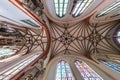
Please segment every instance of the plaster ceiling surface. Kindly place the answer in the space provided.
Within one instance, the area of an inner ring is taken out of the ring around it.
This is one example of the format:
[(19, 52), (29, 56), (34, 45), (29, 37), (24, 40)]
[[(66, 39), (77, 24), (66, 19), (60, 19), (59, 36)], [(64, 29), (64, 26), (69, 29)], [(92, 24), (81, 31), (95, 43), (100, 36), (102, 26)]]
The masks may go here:
[(87, 22), (83, 22), (83, 21), (76, 24), (72, 25), (67, 24), (61, 25), (62, 24), (57, 24), (53, 22), (50, 23), (52, 35), (52, 56), (54, 56), (62, 54), (77, 54), (86, 56), (90, 57), (90, 55), (95, 53), (100, 54), (104, 53), (105, 54), (111, 54), (109, 53), (119, 54), (120, 49), (114, 46), (113, 47), (114, 41), (113, 43), (111, 42), (113, 37), (113, 35), (109, 35), (108, 33), (117, 26), (119, 26), (119, 21), (101, 24), (97, 23), (98, 24), (88, 24)]
[[(48, 20), (48, 22), (47, 21), (45, 22), (50, 24), (48, 26), (51, 36), (50, 34), (52, 40), (51, 40), (52, 42), (50, 46), (51, 46), (51, 50), (52, 56), (54, 56), (62, 54), (77, 54), (86, 56), (90, 56), (90, 55), (95, 53), (99, 54), (104, 53), (108, 54), (110, 53), (119, 54), (120, 49), (116, 45), (115, 47), (114, 42), (112, 38), (112, 35), (107, 34), (112, 31), (115, 27), (115, 26), (119, 26), (119, 20), (106, 22), (102, 23), (98, 21), (97, 23), (94, 23), (92, 16), (95, 16), (96, 12), (98, 13), (99, 11), (104, 9), (105, 7), (110, 5), (111, 4), (117, 0), (109, 0), (111, 1), (105, 0), (94, 0), (95, 2), (95, 3), (90, 6), (94, 6), (93, 8), (91, 7), (88, 11), (87, 9), (83, 15), (82, 15), (75, 18), (73, 16), (70, 20), (67, 12), (66, 16), (61, 19), (62, 18), (55, 18), (57, 17), (54, 11), (53, 14), (51, 14), (51, 11), (54, 10), (54, 7), (50, 7), (48, 6), (53, 5), (52, 2), (53, 1), (44, 0), (44, 1), (42, 0), (42, 2), (44, 6), (43, 13), (44, 11), (44, 16), (46, 16)], [(15, 21), (17, 21), (22, 18), (24, 17), (22, 16), (22, 17), (18, 15), (17, 20), (15, 17), (10, 15), (10, 17), (14, 19), (12, 20), (16, 19)], [(71, 0), (70, 3), (72, 6), (73, 0)], [(22, 15), (23, 15), (21, 10), (20, 15)], [(10, 9), (11, 11), (15, 8), (11, 9), (13, 8)], [(45, 2), (50, 2), (49, 4)], [(98, 5), (93, 5), (96, 3)], [(9, 16), (9, 15), (7, 16), (8, 18)], [(7, 9), (6, 6), (5, 8)], [(49, 7), (50, 9), (47, 8)], [(74, 21), (69, 21), (72, 20)], [(75, 19), (77, 18), (77, 20)], [(43, 42), (42, 40), (41, 42)], [(98, 4), (97, 2), (98, 1)]]
[[(49, 9), (46, 13), (49, 19), (51, 36), (52, 38), (51, 50), (52, 56), (55, 56), (63, 54), (77, 54), (86, 56), (90, 57), (90, 55), (95, 54), (119, 54), (120, 49), (118, 48), (120, 47), (116, 46), (113, 40), (113, 35), (107, 33), (113, 32), (113, 29), (117, 26), (119, 26), (119, 21), (118, 19), (120, 18), (118, 15), (114, 20), (110, 18), (107, 19), (110, 21), (103, 21), (105, 20), (104, 18), (99, 21), (99, 17), (98, 20), (98, 21), (91, 20), (95, 18), (92, 17), (95, 16), (99, 13), (99, 11), (104, 9), (104, 8), (109, 6), (110, 5), (116, 1), (114, 0), (112, 0), (110, 1), (105, 0), (99, 4), (100, 5), (95, 8), (97, 9), (92, 8), (93, 12), (95, 10), (97, 11), (93, 14), (91, 16), (89, 11), (88, 9), (89, 14), (83, 13), (87, 15), (84, 15), (88, 17), (88, 18), (84, 19), (82, 15), (77, 17), (79, 19), (77, 20), (74, 18), (72, 18), (73, 22), (68, 22), (72, 19), (69, 19), (69, 16), (67, 16), (70, 13), (67, 14), (66, 12), (66, 16), (64, 16), (63, 19), (59, 18), (60, 19), (55, 18), (56, 13), (55, 15), (53, 12), (54, 12), (53, 10), (52, 14), (51, 13), (52, 10)], [(50, 8), (51, 5), (46, 5)], [(51, 1), (47, 1), (50, 2), (52, 5), (52, 2)], [(109, 14), (105, 16), (110, 16), (110, 14)], [(80, 19), (81, 16), (82, 20)], [(65, 17), (66, 19), (64, 22)], [(120, 8), (116, 9), (119, 10), (119, 9)], [(52, 16), (48, 16), (50, 15), (52, 15)], [(96, 1), (98, 0), (94, 0)], [(93, 3), (92, 5), (94, 5)], [(112, 13), (111, 14), (112, 16)]]

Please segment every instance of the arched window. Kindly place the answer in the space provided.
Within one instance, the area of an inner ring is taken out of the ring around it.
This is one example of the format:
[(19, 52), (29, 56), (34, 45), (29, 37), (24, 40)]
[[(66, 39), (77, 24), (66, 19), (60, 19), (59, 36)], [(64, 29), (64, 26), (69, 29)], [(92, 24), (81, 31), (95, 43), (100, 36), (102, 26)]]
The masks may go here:
[(69, 64), (62, 60), (63, 61), (60, 61), (57, 65), (57, 70), (56, 79), (54, 80), (74, 80), (71, 72)]
[(105, 15), (114, 10), (120, 8), (120, 0), (116, 0), (116, 2), (115, 2), (101, 11), (98, 13), (96, 17), (100, 17)]
[(65, 16), (68, 6), (69, 0), (54, 0), (55, 11), (57, 16), (61, 18), (61, 17)]
[(107, 62), (104, 60), (99, 60), (100, 62), (113, 69), (119, 72), (120, 72), (120, 65), (116, 63), (112, 62)]
[(117, 37), (116, 38), (119, 43), (120, 43), (120, 29), (117, 33)]
[(75, 61), (75, 65), (84, 79), (85, 80), (103, 80), (99, 75), (88, 66), (85, 62), (81, 61)]
[(90, 5), (94, 0), (74, 0), (72, 12), (71, 10), (71, 14), (75, 17), (81, 15)]

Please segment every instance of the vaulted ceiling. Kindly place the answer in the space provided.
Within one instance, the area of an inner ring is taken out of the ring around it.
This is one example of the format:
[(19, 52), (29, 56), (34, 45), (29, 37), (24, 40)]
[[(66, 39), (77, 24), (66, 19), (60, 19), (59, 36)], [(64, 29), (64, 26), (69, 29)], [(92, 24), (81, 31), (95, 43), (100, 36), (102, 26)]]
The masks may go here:
[[(91, 24), (87, 22), (83, 21), (80, 22), (73, 25), (66, 24), (62, 24), (64, 25), (53, 23), (55, 22), (50, 22), (51, 30), (52, 34), (51, 38), (52, 36), (52, 56), (54, 56), (60, 54), (78, 54), (87, 56), (91, 56), (89, 55), (94, 53), (101, 54), (103, 53), (106, 54), (114, 53), (112, 54), (119, 54), (120, 49), (116, 46), (113, 44), (115, 44), (113, 40), (113, 33), (112, 33), (113, 29), (119, 26), (119, 21), (109, 22), (111, 23), (98, 24), (100, 23), (95, 24)], [(111, 34), (109, 34), (110, 32)]]
[[(65, 15), (60, 17), (60, 13), (58, 14), (56, 14), (56, 5), (55, 1), (58, 3), (56, 4), (61, 5), (61, 3), (56, 1), (58, 1), (60, 0), (54, 0), (52, 1), (48, 0), (44, 0), (43, 3), (45, 7), (44, 11), (47, 16), (49, 20), (49, 26), (51, 34), (52, 43), (51, 48), (52, 57), (63, 54), (73, 54), (82, 55), (87, 57), (91, 57), (91, 55), (108, 54), (119, 54), (120, 49), (118, 43), (116, 43), (117, 41), (118, 40), (113, 37), (116, 36), (115, 30), (116, 32), (118, 28), (120, 24), (119, 25), (119, 20), (120, 16), (118, 15), (115, 17), (110, 17), (112, 16), (116, 14), (117, 14), (120, 9), (118, 6), (119, 6), (120, 2), (119, 0), (110, 0), (112, 1), (104, 0), (93, 0), (95, 1), (89, 0), (83, 0), (83, 1), (84, 4), (88, 3), (85, 1), (91, 2), (91, 3), (81, 14), (77, 16), (73, 16), (75, 15), (71, 13), (75, 5), (79, 4), (78, 2), (81, 2), (82, 0), (73, 0), (68, 1), (68, 6), (67, 10)], [(78, 9), (80, 9), (82, 5), (82, 2), (80, 7), (80, 4), (79, 7)], [(111, 7), (111, 5), (115, 6), (115, 7)], [(107, 13), (108, 10), (110, 13)], [(99, 17), (96, 15), (100, 15)], [(83, 8), (87, 6), (83, 5), (85, 6)], [(61, 7), (57, 8), (59, 9)], [(111, 8), (111, 9), (109, 8), (110, 6)], [(113, 11), (115, 13), (112, 13)], [(65, 0), (66, 1), (67, 3), (67, 0)], [(75, 1), (77, 2), (75, 3)], [(112, 12), (110, 12), (111, 10)], [(49, 5), (50, 4), (52, 5)], [(116, 3), (116, 6), (115, 5)], [(76, 12), (77, 14), (77, 11)]]
[[(48, 45), (50, 44), (49, 39), (46, 32), (44, 28), (40, 27), (42, 28), (36, 29), (32, 28), (28, 28), (21, 26), (14, 25), (13, 27), (13, 24), (8, 24), (10, 23), (6, 24), (0, 23), (0, 30), (1, 28), (0, 33), (0, 37), (1, 35), (0, 39), (1, 43), (0, 42), (0, 47), (9, 46), (15, 46), (17, 50), (16, 54), (13, 55), (19, 54), (23, 55), (24, 54), (28, 54), (34, 51), (38, 51), (39, 53), (43, 53), (43, 55), (47, 55), (45, 54), (47, 53), (49, 48)], [(16, 32), (7, 32), (10, 31), (11, 28), (13, 30)], [(7, 38), (9, 43), (10, 42), (11, 44), (6, 44)], [(2, 29), (6, 29), (6, 31), (2, 32)], [(9, 39), (12, 38), (11, 42), (10, 41)], [(3, 40), (6, 39), (6, 41)]]
[[(44, 46), (48, 47), (47, 50), (48, 53), (48, 48), (50, 47), (51, 54), (52, 52), (51, 57), (52, 57), (63, 54), (74, 54), (89, 57), (94, 54), (119, 54), (120, 49), (115, 36), (118, 35), (114, 32), (119, 28), (120, 24), (120, 17), (119, 13), (120, 9), (119, 7), (120, 3), (120, 0), (71, 0), (10, 0), (10, 2), (11, 2), (30, 17), (32, 17), (29, 19), (32, 19), (40, 25), (41, 27), (38, 27), (38, 30), (31, 28), (29, 29), (27, 28), (23, 29), (28, 31), (24, 32), (21, 30), (27, 38), (28, 36), (32, 42), (33, 43), (28, 43), (28, 45), (39, 45), (39, 46), (44, 52)], [(44, 27), (41, 29), (45, 29), (45, 32), (41, 33), (41, 30), (39, 30), (42, 27)], [(26, 45), (27, 46), (23, 46), (31, 49), (28, 50), (30, 50), (36, 46), (30, 47)], [(45, 33), (45, 38), (44, 40), (44, 35), (41, 34)], [(62, 7), (61, 9), (60, 5), (64, 5)], [(74, 12), (78, 13), (79, 11), (79, 14), (75, 14)], [(49, 44), (46, 46), (47, 41)], [(19, 23), (22, 20), (18, 20)], [(65, 5), (68, 7), (63, 7)], [(110, 13), (105, 13), (108, 11)], [(60, 11), (64, 11), (65, 12), (60, 12)], [(113, 7), (110, 6), (112, 5)], [(6, 21), (9, 22), (11, 21)], [(51, 45), (50, 43), (51, 40)]]

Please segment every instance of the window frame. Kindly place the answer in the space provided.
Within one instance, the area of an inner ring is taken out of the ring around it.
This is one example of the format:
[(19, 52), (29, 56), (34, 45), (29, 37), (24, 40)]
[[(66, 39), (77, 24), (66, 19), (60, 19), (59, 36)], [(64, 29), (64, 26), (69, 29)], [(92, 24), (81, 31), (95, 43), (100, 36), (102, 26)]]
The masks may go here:
[[(75, 80), (73, 74), (73, 73), (69, 64), (69, 63), (63, 60), (60, 60), (57, 64), (56, 72), (55, 79), (55, 80), (62, 80), (67, 78), (69, 80), (69, 77), (71, 80)], [(61, 67), (63, 66), (62, 64), (61, 66), (62, 62), (64, 62), (65, 72), (64, 71), (65, 75), (67, 76), (64, 76), (65, 78), (63, 78), (61, 77), (63, 77), (62, 74), (64, 75), (62, 72), (63, 68)], [(58, 64), (60, 64), (60, 71), (61, 71), (60, 74), (61, 79), (60, 77), (60, 79), (58, 77), (57, 79), (58, 71), (57, 73), (58, 69), (58, 66), (59, 68)], [(65, 73), (67, 72), (66, 68), (70, 71), (67, 73)], [(68, 69), (68, 68), (69, 68), (70, 69)], [(68, 73), (69, 73), (69, 74), (68, 75)], [(70, 76), (71, 76), (72, 77), (70, 77)]]
[[(120, 0), (117, 0), (116, 2), (112, 3), (112, 4), (104, 8), (103, 10), (98, 13), (96, 16), (98, 18), (98, 17), (101, 17), (110, 13), (111, 12), (118, 9), (118, 8), (120, 8)], [(118, 5), (116, 5), (118, 3)], [(117, 7), (119, 5), (119, 7)], [(116, 6), (115, 5), (116, 5)], [(116, 8), (117, 7), (117, 8)]]
[[(69, 0), (53, 0), (53, 3), (54, 3), (54, 9), (57, 16), (61, 18), (64, 17), (66, 14), (67, 13), (68, 5), (69, 5)], [(63, 1), (63, 3), (61, 3), (60, 1)], [(56, 7), (55, 5), (58, 5), (58, 7)], [(62, 8), (59, 6), (62, 5)], [(62, 12), (60, 12), (60, 9)], [(66, 8), (65, 5), (66, 5)], [(57, 1), (55, 2), (55, 1)], [(56, 2), (58, 2), (56, 3)]]
[[(72, 7), (71, 14), (73, 17), (77, 17), (81, 15), (86, 11), (86, 9), (88, 9), (94, 1), (94, 0), (74, 0), (73, 7)], [(86, 6), (87, 3), (88, 5)], [(78, 3), (79, 5), (77, 5)], [(78, 1), (78, 2), (77, 2)], [(81, 1), (81, 2), (80, 1)], [(89, 1), (90, 1), (90, 2)], [(89, 2), (89, 3), (88, 2)], [(82, 5), (83, 5), (83, 6)], [(78, 6), (78, 7), (77, 7)]]
[[(84, 80), (89, 80), (89, 79), (98, 79), (98, 80), (103, 80), (102, 77), (97, 74), (89, 65), (83, 61), (76, 60), (74, 61), (74, 64), (77, 69)], [(83, 63), (82, 65), (81, 63)], [(90, 74), (90, 76), (88, 74)], [(83, 69), (84, 68), (84, 70)], [(79, 63), (79, 64), (78, 63)], [(91, 74), (90, 73), (91, 73)], [(96, 75), (96, 76), (95, 76)], [(91, 77), (92, 76), (92, 77)]]
[[(120, 65), (111, 61), (107, 61), (99, 59), (98, 61), (103, 64), (107, 67), (115, 71), (120, 73), (120, 69), (118, 69)], [(117, 67), (116, 68), (116, 66), (117, 66)]]

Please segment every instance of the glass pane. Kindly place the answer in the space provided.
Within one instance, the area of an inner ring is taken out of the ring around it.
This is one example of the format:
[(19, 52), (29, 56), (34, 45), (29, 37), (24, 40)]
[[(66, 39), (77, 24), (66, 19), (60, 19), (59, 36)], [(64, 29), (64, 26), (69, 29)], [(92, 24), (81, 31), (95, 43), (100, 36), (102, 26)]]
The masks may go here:
[(63, 0), (59, 0), (60, 3), (63, 4)]
[(96, 17), (100, 17), (107, 14), (112, 11), (116, 9), (120, 8), (120, 0), (118, 0), (112, 4), (104, 9), (102, 11), (98, 13)]
[(120, 72), (120, 65), (116, 63), (112, 62), (107, 62), (103, 60), (99, 60), (100, 62), (113, 69), (116, 71)]
[(120, 43), (120, 31), (118, 31), (117, 36), (116, 38), (119, 43)]
[(56, 73), (57, 71), (56, 76), (56, 80), (73, 80), (73, 77), (70, 69), (69, 64), (64, 61), (60, 61), (57, 66), (57, 70)]
[[(58, 4), (55, 4), (55, 7), (58, 8)], [(57, 8), (56, 10), (58, 10)]]
[(54, 0), (54, 3), (58, 4), (58, 0)]
[(68, 6), (68, 0), (54, 0), (55, 10), (57, 16), (59, 17), (63, 17), (66, 13)]
[(76, 68), (77, 68), (84, 79), (85, 80), (99, 80), (97, 79), (102, 80), (103, 80), (96, 72), (91, 69), (93, 68), (91, 68), (84, 62), (75, 61), (75, 64)]
[(82, 14), (90, 5), (93, 1), (94, 0), (74, 0), (74, 4), (72, 12), (71, 12), (74, 17), (75, 15), (75, 17)]
[[(0, 76), (0, 80), (9, 80), (18, 73), (23, 70), (22, 69), (23, 69), (41, 55), (40, 54), (34, 54), (27, 57), (26, 58), (11, 66), (11, 67), (7, 68), (7, 71), (5, 70), (1, 74)], [(3, 76), (3, 75), (5, 75)], [(5, 77), (4, 77), (5, 76)]]
[(68, 0), (64, 0), (66, 4), (67, 3), (68, 5)]

